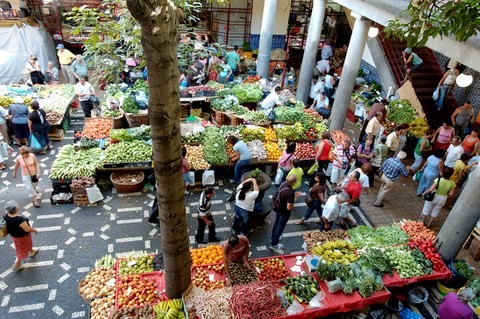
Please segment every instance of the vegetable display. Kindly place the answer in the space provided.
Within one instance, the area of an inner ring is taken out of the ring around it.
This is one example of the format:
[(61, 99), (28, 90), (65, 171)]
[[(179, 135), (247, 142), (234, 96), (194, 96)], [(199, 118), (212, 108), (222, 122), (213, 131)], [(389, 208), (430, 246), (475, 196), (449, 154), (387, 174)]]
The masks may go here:
[(270, 122), (270, 121), (264, 111), (247, 111), (244, 116), (246, 120), (251, 122), (254, 123), (263, 124), (261, 123), (266, 123)]
[(282, 306), (281, 300), (276, 295), (277, 287), (271, 283), (265, 282), (260, 282), (247, 285), (238, 285), (233, 287), (233, 293), (230, 302), (231, 309), (232, 309), (236, 318), (252, 318), (273, 319), (281, 317), (286, 314)]
[(274, 142), (265, 142), (264, 145), (265, 150), (266, 150), (269, 161), (277, 161), (280, 159), (283, 150), (280, 147), (278, 143)]
[(216, 110), (223, 111), (232, 111), (234, 107), (238, 106), (239, 105), (239, 101), (237, 97), (232, 95), (228, 95), (214, 99), (211, 103), (211, 107)]
[(344, 240), (337, 240), (335, 241), (326, 241), (325, 243), (318, 245), (313, 248), (312, 253), (313, 254), (320, 257), (328, 263), (338, 262), (340, 263), (349, 264), (359, 259), (355, 253), (356, 249), (355, 245)]
[(274, 113), (275, 111), (275, 121), (281, 122), (292, 123), (301, 122), (305, 114), (304, 113), (302, 109), (283, 106), (282, 106), (275, 108)]
[(81, 281), (79, 288), (79, 292), (84, 298), (92, 300), (92, 299), (104, 297), (115, 293), (115, 269), (111, 267), (96, 267)]
[(210, 168), (210, 164), (205, 160), (204, 155), (203, 147), (201, 145), (199, 146), (185, 145), (187, 151), (186, 158), (194, 170), (202, 170)]
[(72, 179), (82, 177), (87, 177), (95, 175), (96, 169), (103, 167), (100, 158), (103, 151), (99, 148), (83, 149), (76, 151), (73, 145), (64, 145), (59, 151), (51, 167), (50, 173), (50, 177), (56, 179), (63, 179), (67, 178)]
[(256, 260), (254, 261), (254, 265), (258, 273), (258, 279), (262, 281), (267, 280), (273, 280), (282, 279), (288, 277), (289, 273), (282, 259), (280, 258), (266, 258), (268, 259)]
[(112, 128), (112, 118), (91, 118), (85, 121), (83, 132), (83, 137), (96, 139), (101, 138), (106, 138), (110, 135), (110, 131)]
[(408, 243), (409, 236), (401, 230), (401, 228), (395, 225), (388, 225), (376, 229), (365, 226), (359, 226), (355, 228), (347, 230), (347, 232), (351, 240), (356, 246), (360, 248), (367, 247), (371, 247), (388, 246), (392, 245)]
[(395, 269), (398, 274), (400, 278), (410, 278), (419, 276), (423, 276), (422, 266), (418, 264), (416, 260), (413, 256), (411, 252), (403, 248), (397, 247), (390, 247), (385, 249), (385, 253), (391, 266)]
[(232, 92), (238, 99), (240, 103), (240, 104), (247, 103), (255, 103), (259, 102), (262, 98), (263, 94), (262, 90), (260, 86), (255, 84), (250, 84), (246, 83), (248, 84), (240, 84), (236, 85), (232, 88)]
[(117, 296), (117, 308), (130, 307), (142, 307), (150, 304), (154, 304), (160, 300), (163, 294), (156, 290), (157, 284), (154, 278), (145, 277), (141, 275), (133, 275), (126, 277), (119, 277), (118, 281)]
[(186, 144), (184, 143), (190, 144), (190, 143), (194, 144), (198, 144), (203, 142), (203, 132), (202, 132), (194, 134), (190, 133), (189, 133), (184, 136), (181, 137), (181, 143)]
[(82, 137), (80, 141), (80, 148), (83, 149), (87, 149), (94, 148), (98, 147), (98, 143), (99, 144), (96, 139), (92, 138), (86, 138)]
[[(197, 267), (192, 270), (192, 282), (195, 286), (205, 290), (210, 290), (215, 289), (222, 288), (226, 286), (226, 281), (224, 275), (224, 264), (216, 266)], [(218, 275), (221, 275), (219, 280)], [(217, 277), (215, 280), (213, 276)]]
[(76, 179), (73, 179), (70, 185), (70, 188), (73, 190), (83, 190), (88, 187), (91, 187), (95, 185), (95, 179), (92, 177), (80, 177)]
[(423, 274), (428, 275), (433, 273), (433, 266), (432, 264), (419, 249), (415, 247), (416, 248), (411, 249), (411, 253), (417, 264), (421, 266)]
[(152, 147), (143, 141), (134, 140), (136, 141), (124, 141), (108, 146), (104, 153), (104, 157), (103, 161), (107, 163), (122, 163), (139, 162), (150, 161), (152, 157)]
[(203, 148), (205, 160), (209, 163), (215, 165), (220, 164), (224, 164), (228, 163), (228, 156), (225, 147), (225, 142), (222, 134), (219, 129), (214, 127), (210, 127), (205, 130), (203, 142), (204, 150)]
[(427, 239), (421, 239), (413, 240), (412, 236), (409, 245), (410, 249), (418, 248), (433, 265), (433, 270), (437, 272), (442, 272), (447, 270), (447, 268), (443, 261), (441, 257), (438, 253), (431, 240)]
[(216, 319), (220, 318), (225, 319), (234, 319), (234, 314), (232, 309), (230, 306), (230, 302), (232, 295), (232, 288), (229, 287), (207, 291), (194, 287), (189, 294), (185, 296), (185, 301), (186, 305), (190, 305), (191, 309), (189, 307), (189, 318), (210, 319)]
[(254, 269), (253, 265), (250, 265), (250, 269), (246, 268), (243, 264), (233, 262), (229, 262), (229, 269), (232, 285), (237, 285), (239, 284), (244, 285), (258, 280), (256, 271)]
[(301, 303), (309, 303), (312, 298), (318, 293), (320, 289), (317, 281), (313, 276), (309, 275), (302, 276), (294, 277), (289, 277), (283, 281), (286, 285), (282, 290), (284, 291), (286, 299), (288, 300), (290, 304), (293, 303), (294, 297)]
[(124, 259), (119, 259), (118, 264), (118, 272), (120, 276), (128, 275), (144, 273), (153, 271), (153, 257), (145, 254), (145, 255), (134, 257), (128, 257)]
[(434, 232), (426, 227), (422, 222), (418, 221), (406, 220), (405, 219), (398, 223), (398, 224), (403, 231), (408, 234), (411, 240), (425, 240), (433, 242), (435, 240), (436, 236)]
[(263, 141), (264, 139), (264, 129), (262, 128), (245, 128), (241, 131), (242, 139), (246, 142), (253, 140), (258, 140)]
[(295, 140), (301, 139), (305, 137), (305, 131), (303, 125), (300, 123), (295, 123), (294, 125), (274, 128), (278, 139)]
[(464, 277), (468, 280), (469, 280), (473, 277), (474, 273), (474, 270), (469, 264), (462, 260), (458, 260), (454, 262), (454, 264), (455, 268), (459, 275), (463, 276)]
[(142, 307), (127, 307), (119, 309), (115, 309), (110, 313), (109, 318), (114, 319), (132, 318), (133, 319), (151, 319), (155, 318), (155, 313), (153, 308), (149, 305), (145, 305)]
[(294, 154), (296, 158), (301, 159), (311, 159), (315, 158), (316, 154), (312, 143), (297, 143), (295, 152)]
[(375, 272), (383, 274), (384, 273), (392, 275), (393, 269), (389, 263), (387, 257), (383, 251), (379, 249), (370, 248), (365, 251), (359, 251), (359, 254), (361, 254), (359, 261), (362, 265), (367, 267), (375, 271)]
[(408, 135), (418, 137), (418, 138), (423, 137), (426, 132), (426, 130), (429, 126), (425, 119), (422, 117), (417, 117), (417, 118), (410, 122), (409, 125)]
[(413, 121), (419, 115), (416, 111), (412, 106), (408, 100), (403, 99), (401, 100), (395, 100), (391, 101), (388, 105), (388, 114), (387, 116), (389, 120), (397, 125), (404, 123), (409, 123)]

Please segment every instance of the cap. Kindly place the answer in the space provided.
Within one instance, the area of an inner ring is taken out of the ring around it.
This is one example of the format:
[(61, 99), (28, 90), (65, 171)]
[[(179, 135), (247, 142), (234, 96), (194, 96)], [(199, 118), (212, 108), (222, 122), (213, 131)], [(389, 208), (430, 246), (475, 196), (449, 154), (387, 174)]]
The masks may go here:
[(63, 44), (58, 44), (56, 48), (57, 50), (60, 49), (64, 49), (65, 48)]
[(413, 53), (412, 52), (412, 49), (408, 47), (406, 48), (405, 48), (404, 52), (408, 53), (409, 54)]
[(405, 159), (407, 157), (407, 153), (403, 151), (401, 151), (397, 154), (397, 158), (400, 160), (401, 160)]
[(32, 60), (37, 58), (38, 57), (34, 54), (31, 54), (30, 56), (30, 60), (31, 58)]

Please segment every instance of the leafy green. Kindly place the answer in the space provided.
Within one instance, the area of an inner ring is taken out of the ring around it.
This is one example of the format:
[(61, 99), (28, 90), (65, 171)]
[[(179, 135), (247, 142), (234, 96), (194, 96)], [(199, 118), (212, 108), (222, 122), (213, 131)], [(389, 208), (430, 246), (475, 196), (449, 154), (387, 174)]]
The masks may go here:
[(302, 109), (298, 108), (295, 108), (284, 106), (280, 107), (278, 107), (274, 109), (275, 115), (275, 120), (281, 122), (286, 122), (291, 123), (302, 122), (305, 116), (305, 114)]
[(358, 248), (371, 247), (387, 246), (400, 244), (407, 243), (409, 238), (407, 234), (401, 230), (401, 228), (395, 225), (389, 225), (375, 229), (370, 227), (364, 226), (360, 226), (348, 230), (348, 234), (351, 240)]
[(258, 102), (262, 99), (263, 95), (262, 89), (259, 85), (246, 83), (247, 84), (239, 84), (233, 87), (232, 91), (238, 99), (240, 103), (240, 104), (247, 103), (254, 103)]
[(125, 113), (129, 113), (138, 114), (139, 110), (139, 108), (138, 106), (131, 95), (125, 97), (122, 104), (122, 108)]
[(454, 265), (458, 273), (469, 280), (473, 277), (474, 273), (474, 271), (469, 264), (462, 260), (459, 260), (455, 262)]
[(408, 123), (412, 122), (414, 119), (418, 117), (418, 113), (416, 111), (411, 105), (409, 101), (405, 99), (401, 100), (395, 100), (389, 103), (387, 109), (388, 107), (388, 119), (393, 122), (397, 124)]
[(228, 163), (228, 157), (225, 146), (225, 141), (222, 133), (219, 128), (213, 127), (208, 127), (204, 133), (204, 154), (205, 160), (209, 163), (214, 165), (217, 164), (224, 164)]

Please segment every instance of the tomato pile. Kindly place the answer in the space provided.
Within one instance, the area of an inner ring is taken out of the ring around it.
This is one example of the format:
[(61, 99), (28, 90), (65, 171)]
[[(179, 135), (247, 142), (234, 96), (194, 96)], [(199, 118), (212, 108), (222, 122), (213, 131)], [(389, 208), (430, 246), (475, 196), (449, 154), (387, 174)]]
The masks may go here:
[(258, 269), (260, 273), (258, 275), (259, 280), (271, 280), (282, 279), (288, 277), (289, 273), (281, 258), (267, 258), (269, 259), (257, 260), (254, 261), (254, 266)]
[(409, 246), (412, 250), (416, 247), (423, 253), (428, 260), (430, 260), (433, 265), (433, 270), (436, 272), (443, 272), (447, 269), (441, 257), (437, 252), (433, 245), (432, 241), (424, 239), (418, 239), (414, 241), (410, 239)]
[(315, 151), (312, 144), (310, 143), (297, 143), (296, 148), (295, 154), (296, 158), (301, 159), (311, 159), (315, 158)]
[(132, 275), (124, 277), (119, 277), (118, 292), (118, 309), (127, 306), (133, 306), (137, 307), (149, 304), (155, 304), (165, 298), (164, 294), (158, 291), (157, 290), (157, 284), (153, 278), (142, 278), (141, 275)]

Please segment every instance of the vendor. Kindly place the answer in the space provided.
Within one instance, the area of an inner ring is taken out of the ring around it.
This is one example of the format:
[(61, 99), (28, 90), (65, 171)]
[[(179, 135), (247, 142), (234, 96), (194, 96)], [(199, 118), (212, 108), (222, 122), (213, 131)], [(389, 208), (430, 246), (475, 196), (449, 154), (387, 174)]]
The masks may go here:
[(475, 297), (475, 293), (469, 288), (463, 288), (458, 291), (458, 293), (453, 292), (449, 292), (445, 297), (445, 301), (438, 307), (438, 315), (440, 319), (469, 319), (473, 318), (473, 311), (467, 303)]
[(228, 240), (223, 247), (223, 256), (225, 272), (227, 286), (231, 286), (231, 278), (229, 270), (229, 262), (243, 263), (244, 267), (250, 270), (250, 266), (248, 262), (248, 258), (250, 251), (250, 244), (248, 238), (242, 235), (231, 235)]
[(232, 135), (227, 138), (227, 142), (233, 146), (233, 150), (235, 151), (235, 155), (232, 159), (233, 162), (237, 161), (236, 162), (234, 170), (234, 177), (229, 181), (233, 184), (240, 183), (241, 176), (246, 168), (250, 163), (251, 155), (245, 142), (239, 139), (235, 136)]
[(274, 116), (273, 109), (274, 107), (283, 105), (279, 99), (279, 95), (282, 90), (281, 86), (276, 86), (274, 90), (263, 100), (261, 104), (261, 108), (265, 111), (265, 113), (270, 120), (274, 120)]
[(320, 92), (314, 100), (312, 105), (311, 105), (310, 109), (319, 113), (324, 119), (328, 119), (330, 116), (330, 114), (329, 99), (326, 97), (325, 92)]

